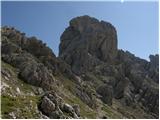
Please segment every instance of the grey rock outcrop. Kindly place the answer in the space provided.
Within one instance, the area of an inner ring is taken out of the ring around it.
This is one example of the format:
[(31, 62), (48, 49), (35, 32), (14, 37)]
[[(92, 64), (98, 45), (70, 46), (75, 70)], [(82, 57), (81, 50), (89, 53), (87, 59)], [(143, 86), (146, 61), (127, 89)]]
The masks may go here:
[[(117, 58), (123, 65), (124, 67), (124, 73), (127, 78), (128, 76), (128, 82), (126, 87), (121, 87), (121, 89), (124, 88), (124, 91), (122, 95), (124, 95), (124, 98), (128, 98), (126, 99), (127, 103), (125, 104), (129, 104), (133, 102), (134, 101), (141, 103), (145, 106), (146, 111), (148, 111), (152, 112), (156, 114), (157, 117), (159, 107), (158, 109), (159, 103), (156, 101), (159, 100), (158, 95), (157, 95), (159, 90), (158, 85), (159, 78), (155, 76), (159, 74), (158, 66), (158, 62), (159, 56), (157, 55), (153, 56), (152, 54), (150, 57), (150, 62), (147, 62), (147, 61), (134, 56), (134, 55), (128, 52), (120, 51), (119, 52)], [(151, 74), (152, 72), (152, 76)], [(124, 81), (123, 83), (125, 83)]]
[(156, 54), (154, 57), (154, 55), (150, 55), (149, 58), (150, 58), (149, 71), (149, 75), (155, 82), (159, 83), (159, 55)]
[(112, 105), (113, 91), (113, 90), (112, 86), (110, 86), (106, 84), (105, 85), (99, 86), (97, 89), (97, 93), (101, 95), (102, 97), (101, 98), (103, 102), (109, 105)]
[(159, 55), (157, 54), (155, 55), (151, 55), (149, 56), (150, 60), (150, 68), (153, 69), (158, 69), (159, 61)]
[[(61, 119), (70, 118), (74, 118), (78, 119), (79, 118), (76, 111), (75, 110), (72, 106), (66, 103), (65, 104), (61, 97), (56, 94), (55, 92), (51, 91), (46, 93), (45, 94), (42, 98), (42, 100), (39, 106), (41, 111), (47, 116), (52, 119)], [(68, 115), (65, 115), (65, 113), (68, 113)]]
[(70, 113), (74, 112), (74, 110), (72, 106), (68, 104), (64, 104), (63, 106), (63, 110), (67, 112), (71, 112)]
[(90, 107), (92, 108), (96, 108), (97, 105), (94, 90), (93, 92), (89, 85), (82, 85), (78, 86), (77, 84), (75, 91), (74, 90), (74, 94), (77, 96), (85, 103)]
[(59, 49), (59, 56), (64, 60), (70, 65), (71, 65), (72, 69), (76, 74), (85, 73), (85, 71), (90, 70), (96, 65), (100, 63), (101, 63), (101, 61), (109, 62), (113, 62), (116, 56), (117, 52), (117, 36), (115, 28), (109, 23), (102, 21), (98, 21), (97, 19), (89, 17), (90, 16), (82, 16), (73, 19), (70, 21), (70, 25), (61, 36), (61, 41)]
[[(75, 79), (75, 77), (71, 70), (70, 69), (69, 65), (67, 65), (64, 61), (59, 58), (56, 58), (55, 54), (52, 51), (49, 47), (47, 47), (45, 43), (44, 43), (40, 40), (35, 37), (26, 37), (24, 33), (22, 33), (14, 28), (15, 27), (10, 27), (4, 26), (6, 27), (3, 27), (1, 32), (2, 36), (2, 56), (8, 56), (9, 59), (9, 56), (7, 55), (18, 54), (25, 54), (23, 53), (32, 54), (30, 55), (35, 57), (33, 58), (44, 64), (44, 66), (48, 68), (52, 73), (52, 74), (56, 75), (60, 73), (60, 72), (64, 74), (65, 76), (70, 78)], [(30, 58), (30, 56), (25, 57), (28, 58), (26, 57)]]
[(49, 89), (53, 88), (50, 86), (55, 86), (55, 79), (53, 76), (61, 73), (67, 77), (71, 79), (76, 79), (75, 75), (74, 75), (70, 69), (70, 66), (65, 63), (64, 61), (59, 58), (56, 58), (56, 57), (50, 48), (46, 46), (47, 45), (40, 40), (39, 40), (35, 37), (26, 37), (24, 33), (22, 33), (14, 28), (8, 27), (6, 26), (2, 28), (2, 60), (6, 62), (19, 69), (20, 70), (19, 74), (19, 78), (20, 77), (28, 83), (34, 85), (42, 87), (45, 89)]
[(72, 106), (75, 112), (78, 116), (79, 118), (80, 116), (80, 108), (78, 104), (76, 104)]
[(55, 109), (55, 105), (49, 98), (45, 96), (42, 100), (41, 107), (43, 110), (43, 111), (45, 114), (50, 113), (54, 111), (55, 111), (56, 107)]
[(25, 52), (21, 53), (17, 53), (17, 52), (9, 54), (4, 54), (2, 51), (2, 60), (14, 66), (15, 67), (19, 68), (20, 72), (19, 71), (19, 76), (21, 79), (22, 77), (24, 81), (30, 84), (37, 86), (39, 86), (47, 90), (47, 89), (51, 89), (53, 87), (50, 85), (55, 85), (55, 79), (51, 73), (42, 63), (38, 63), (38, 61), (30, 54)]

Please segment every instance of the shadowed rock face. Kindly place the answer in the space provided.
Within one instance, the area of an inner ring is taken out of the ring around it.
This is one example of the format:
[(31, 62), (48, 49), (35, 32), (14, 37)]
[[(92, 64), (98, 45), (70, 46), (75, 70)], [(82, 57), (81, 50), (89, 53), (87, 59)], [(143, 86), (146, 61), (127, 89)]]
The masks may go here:
[(106, 62), (113, 62), (116, 56), (117, 50), (117, 37), (115, 28), (109, 23), (102, 21), (98, 21), (97, 19), (87, 16), (82, 16), (73, 19), (70, 21), (70, 25), (64, 32), (61, 37), (61, 41), (59, 49), (59, 56), (63, 58), (66, 62), (72, 66), (72, 70), (77, 74), (82, 73), (90, 69), (94, 66), (100, 63), (101, 61)]
[(113, 90), (112, 86), (110, 86), (106, 84), (101, 86), (97, 89), (97, 93), (98, 93), (103, 97), (101, 98), (103, 102), (109, 105), (112, 105), (112, 102)]
[(150, 58), (149, 71), (149, 75), (155, 82), (159, 83), (159, 55), (150, 55), (149, 58)]

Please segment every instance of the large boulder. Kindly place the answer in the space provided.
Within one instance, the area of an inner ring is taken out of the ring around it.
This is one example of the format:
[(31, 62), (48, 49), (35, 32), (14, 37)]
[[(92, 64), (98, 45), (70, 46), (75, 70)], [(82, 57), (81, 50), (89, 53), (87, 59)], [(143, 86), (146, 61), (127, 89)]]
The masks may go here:
[(55, 111), (56, 108), (54, 103), (47, 97), (46, 96), (42, 99), (41, 108), (45, 114), (48, 114)]
[(79, 117), (80, 115), (80, 108), (78, 104), (76, 104), (72, 106), (75, 112)]
[(55, 87), (55, 79), (54, 77), (43, 64), (31, 62), (27, 62), (29, 63), (24, 63), (23, 65), (23, 69), (21, 66), (20, 70), (21, 70), (19, 74), (20, 77), (25, 81), (30, 84), (37, 86), (39, 86), (46, 90), (49, 90), (53, 88), (54, 85)]
[(88, 70), (91, 70), (93, 66), (97, 65), (97, 64), (101, 63), (101, 61), (109, 62), (113, 62), (116, 56), (117, 52), (117, 36), (115, 28), (110, 23), (102, 21), (98, 21), (97, 19), (87, 16), (82, 16), (73, 19), (70, 21), (70, 25), (64, 32), (61, 37), (61, 42), (59, 48), (59, 56), (63, 59), (70, 65), (71, 65), (72, 69), (76, 74), (80, 74), (83, 73)]
[(74, 93), (77, 97), (78, 97), (85, 103), (90, 107), (95, 109), (97, 106), (96, 98), (96, 94), (94, 90), (93, 92), (93, 90), (90, 86), (90, 85), (84, 83), (84, 84), (77, 85), (75, 90)]
[(97, 92), (100, 96), (101, 94), (101, 100), (105, 103), (109, 105), (112, 105), (113, 91), (113, 90), (112, 86), (105, 84), (106, 85), (102, 85), (97, 88)]
[[(39, 108), (42, 112), (44, 114), (50, 118), (53, 119), (61, 119), (70, 118), (74, 118), (78, 119), (80, 117), (78, 117), (76, 109), (73, 108), (70, 104), (64, 103), (63, 99), (58, 95), (57, 94), (57, 93), (53, 91), (48, 91), (50, 92), (46, 92), (42, 98), (41, 102), (39, 106)], [(64, 114), (67, 113), (69, 114)]]
[(73, 107), (70, 105), (66, 103), (66, 104), (63, 105), (63, 110), (68, 113), (73, 113), (74, 111)]

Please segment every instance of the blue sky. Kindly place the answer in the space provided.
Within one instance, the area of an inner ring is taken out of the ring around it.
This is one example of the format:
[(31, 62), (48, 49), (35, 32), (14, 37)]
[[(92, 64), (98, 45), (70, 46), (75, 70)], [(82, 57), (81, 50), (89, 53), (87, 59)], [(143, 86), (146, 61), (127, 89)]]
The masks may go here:
[(60, 40), (60, 36), (68, 25), (69, 21), (73, 18), (77, 16), (85, 15), (89, 15), (98, 19), (101, 20), (107, 21), (111, 23), (116, 27), (118, 35), (118, 48), (120, 49), (127, 50), (133, 53), (137, 56), (146, 59), (148, 59), (149, 54), (154, 54), (158, 53), (158, 2), (122, 2), (124, 3), (118, 2), (52, 2), (54, 1), (46, 2), (32, 2), (34, 1), (26, 2), (8, 2), (2, 2), (1, 10), (2, 14), (2, 26), (5, 25), (13, 26), (19, 30), (26, 33), (29, 36), (35, 36), (39, 39), (43, 40), (53, 51), (58, 56), (58, 48)]

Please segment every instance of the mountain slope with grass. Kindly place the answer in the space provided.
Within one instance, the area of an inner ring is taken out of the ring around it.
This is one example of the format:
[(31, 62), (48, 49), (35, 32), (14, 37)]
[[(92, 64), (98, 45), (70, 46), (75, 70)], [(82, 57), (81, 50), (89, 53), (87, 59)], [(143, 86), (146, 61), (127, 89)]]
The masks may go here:
[(77, 118), (75, 119), (84, 118), (103, 118), (107, 119), (112, 118), (158, 118), (159, 114), (159, 55), (149, 55), (150, 60), (149, 62), (143, 59), (137, 57), (133, 54), (127, 51), (119, 50), (117, 47), (118, 42), (116, 28), (110, 23), (98, 20), (86, 15), (84, 16), (76, 17), (71, 20), (69, 25), (62, 34), (60, 39), (59, 56), (57, 57), (47, 45), (35, 37), (28, 37), (23, 33), (12, 27), (5, 26), (1, 28), (1, 37), (2, 41), (1, 50), (1, 94), (2, 118), (50, 118), (54, 119)]

